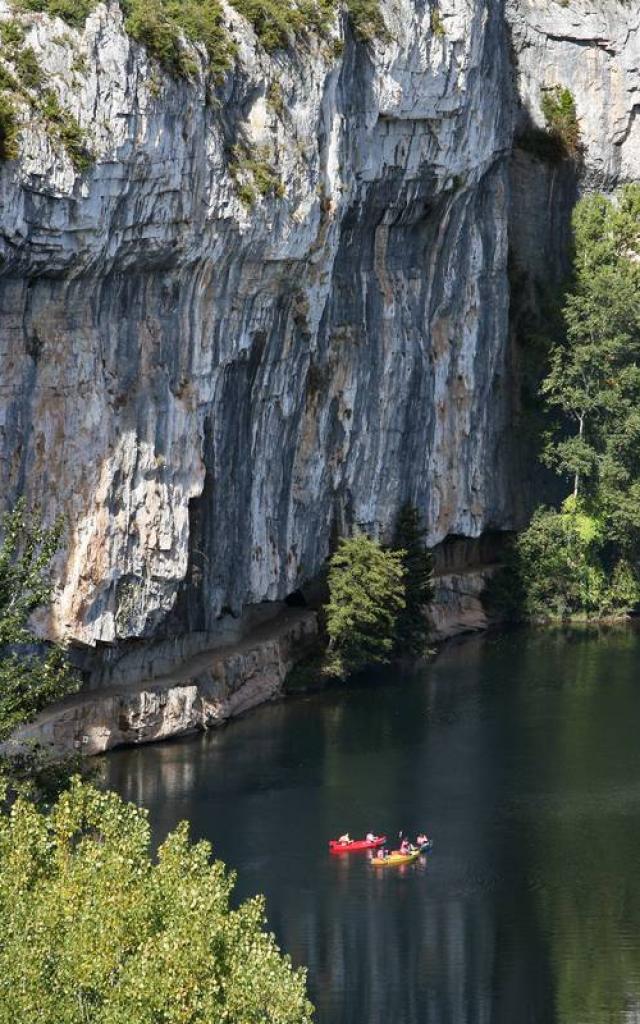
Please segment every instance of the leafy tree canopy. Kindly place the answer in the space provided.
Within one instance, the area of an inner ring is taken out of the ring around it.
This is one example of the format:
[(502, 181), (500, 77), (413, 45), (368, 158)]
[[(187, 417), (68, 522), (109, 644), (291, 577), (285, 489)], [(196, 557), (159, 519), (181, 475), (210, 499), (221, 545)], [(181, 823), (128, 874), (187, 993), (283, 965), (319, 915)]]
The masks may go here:
[(492, 598), (515, 613), (534, 616), (617, 615), (634, 609), (640, 601), (640, 185), (627, 186), (612, 200), (596, 194), (579, 201), (574, 213), (574, 271), (561, 308), (565, 332), (551, 344), (549, 371), (540, 388), (547, 405), (557, 413), (557, 429), (547, 440), (542, 460), (572, 482), (572, 495), (559, 511), (539, 508), (527, 530), (517, 539), (509, 563), (491, 586)]
[[(43, 528), (37, 516), (28, 514), (24, 502), (20, 501), (12, 512), (5, 515), (2, 523), (4, 540), (0, 546), (0, 741), (6, 740), (19, 725), (29, 721), (47, 705), (77, 688), (79, 684), (78, 676), (71, 668), (62, 649), (39, 644), (29, 629), (29, 618), (33, 611), (49, 602), (51, 590), (50, 565), (59, 543), (62, 522), (49, 529)], [(28, 779), (48, 793), (57, 791), (65, 775), (42, 751), (23, 752), (17, 755), (0, 757), (0, 772), (8, 773), (16, 784), (26, 784)]]
[[(581, 494), (616, 518), (616, 506), (625, 506), (625, 493), (639, 477), (640, 459), (637, 442), (640, 429), (640, 185), (623, 188), (617, 203), (595, 194), (578, 203), (574, 216), (574, 276), (563, 306), (565, 330), (563, 339), (551, 347), (550, 371), (542, 386), (543, 396), (562, 416), (557, 436), (549, 440), (544, 459), (563, 475), (572, 475), (574, 496)], [(625, 514), (630, 543), (639, 544), (640, 535)]]
[(309, 1024), (313, 1010), (305, 995), (305, 974), (280, 953), (273, 936), (264, 931), (264, 902), (259, 896), (232, 910), (229, 903), (234, 881), (221, 862), (211, 862), (209, 843), (190, 844), (185, 822), (161, 845), (156, 863), (151, 857), (147, 813), (76, 779), (47, 815), (24, 799), (17, 800), (9, 814), (0, 815), (0, 1022), (35, 1021), (41, 1024), (252, 1024)]
[(571, 496), (560, 511), (542, 507), (536, 510), (529, 526), (516, 540), (504, 568), (489, 587), (488, 601), (510, 618), (565, 618), (579, 616), (596, 617), (617, 616), (633, 609), (640, 599), (640, 584), (633, 565), (621, 556), (612, 562), (607, 556), (607, 541), (603, 522), (581, 511)]

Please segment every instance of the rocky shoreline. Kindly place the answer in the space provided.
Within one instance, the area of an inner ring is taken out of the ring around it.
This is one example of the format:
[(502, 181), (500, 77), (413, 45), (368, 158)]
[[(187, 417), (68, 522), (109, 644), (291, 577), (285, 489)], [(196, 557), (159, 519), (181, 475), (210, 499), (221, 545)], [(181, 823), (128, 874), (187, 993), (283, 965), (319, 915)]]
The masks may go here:
[[(283, 608), (240, 639), (221, 641), (214, 649), (203, 649), (173, 666), (169, 672), (135, 681), (122, 676), (102, 685), (87, 688), (48, 709), (16, 733), (12, 745), (36, 742), (63, 754), (78, 751), (89, 757), (115, 748), (159, 741), (217, 727), (265, 702), (282, 697), (287, 673), (313, 647), (318, 635), (317, 613), (309, 608)], [(483, 629), (489, 625), (480, 597), (491, 568), (476, 567), (467, 571), (449, 573), (435, 577), (435, 600), (430, 612), (433, 641), (440, 642), (463, 633)]]

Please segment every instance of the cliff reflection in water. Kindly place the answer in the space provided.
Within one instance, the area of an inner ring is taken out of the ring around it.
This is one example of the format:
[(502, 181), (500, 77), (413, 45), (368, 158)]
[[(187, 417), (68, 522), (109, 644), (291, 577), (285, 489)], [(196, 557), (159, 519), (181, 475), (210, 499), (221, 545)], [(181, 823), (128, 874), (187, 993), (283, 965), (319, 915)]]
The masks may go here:
[[(635, 734), (640, 702), (634, 671), (640, 651), (637, 634), (631, 631), (599, 637), (588, 634), (519, 634), (470, 640), (448, 648), (430, 667), (403, 678), (377, 678), (363, 685), (263, 708), (222, 731), (187, 741), (117, 753), (107, 760), (108, 783), (149, 809), (158, 840), (184, 816), (192, 821), (194, 834), (211, 839), (216, 853), (238, 871), (238, 898), (265, 891), (270, 925), (296, 963), (306, 963), (319, 1022), (498, 1024), (523, 1020), (537, 1024), (609, 1024), (632, 1020), (640, 989), (640, 899), (636, 881), (640, 799), (640, 755)], [(400, 828), (415, 831), (424, 827), (435, 836), (436, 848), (430, 860), (402, 870), (373, 871), (365, 855), (330, 857), (325, 840), (341, 832), (387, 828), (392, 839)]]

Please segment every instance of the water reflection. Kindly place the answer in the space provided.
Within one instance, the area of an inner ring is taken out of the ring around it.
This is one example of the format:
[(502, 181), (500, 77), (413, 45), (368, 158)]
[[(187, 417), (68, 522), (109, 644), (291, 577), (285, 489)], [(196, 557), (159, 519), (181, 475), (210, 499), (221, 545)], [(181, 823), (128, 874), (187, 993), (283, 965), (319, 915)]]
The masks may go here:
[[(635, 876), (640, 824), (640, 751), (635, 734), (640, 702), (635, 670), (640, 649), (636, 632), (595, 635), (584, 633), (518, 634), (470, 640), (447, 649), (428, 670), (264, 708), (218, 732), (191, 740), (113, 754), (107, 761), (108, 783), (149, 809), (158, 839), (184, 816), (192, 820), (194, 833), (212, 840), (216, 853), (238, 870), (238, 897), (265, 891), (271, 926), (296, 963), (308, 964), (311, 991), (321, 1022), (475, 1024), (526, 1021), (532, 1024), (614, 1024), (635, 1019), (640, 995), (640, 895)], [(364, 856), (330, 857), (325, 840), (345, 830), (428, 830), (436, 839), (435, 855), (406, 869), (375, 871)]]

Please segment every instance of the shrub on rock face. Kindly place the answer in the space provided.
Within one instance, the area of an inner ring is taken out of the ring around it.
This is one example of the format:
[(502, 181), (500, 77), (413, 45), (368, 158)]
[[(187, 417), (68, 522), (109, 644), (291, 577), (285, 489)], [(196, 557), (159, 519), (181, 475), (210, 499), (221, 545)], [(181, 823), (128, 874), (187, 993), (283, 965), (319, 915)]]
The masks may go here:
[(545, 118), (547, 131), (562, 145), (567, 156), (574, 158), (579, 155), (581, 147), (579, 126), (574, 99), (570, 89), (560, 86), (555, 86), (544, 91), (541, 100), (541, 109)]
[(19, 131), (15, 106), (9, 96), (5, 93), (0, 92), (0, 161), (17, 159), (18, 153), (18, 145)]
[(305, 995), (305, 971), (293, 969), (289, 958), (281, 954), (272, 935), (264, 931), (264, 906), (262, 898), (249, 899), (236, 910), (229, 909), (233, 878), (221, 862), (211, 862), (209, 843), (190, 843), (185, 822), (161, 845), (156, 864), (150, 854), (150, 831), (145, 812), (121, 800), (116, 794), (101, 792), (76, 780), (47, 816), (26, 801), (19, 799), (9, 815), (0, 816), (0, 1019), (55, 1024), (219, 1024), (309, 1024), (313, 1010)]
[(329, 642), (327, 661), (327, 673), (342, 678), (372, 664), (389, 662), (393, 649), (397, 616), (405, 606), (405, 571), (402, 561), (403, 551), (383, 550), (380, 544), (361, 533), (342, 541), (331, 559), (328, 579), (330, 598), (326, 610), (326, 625)]

